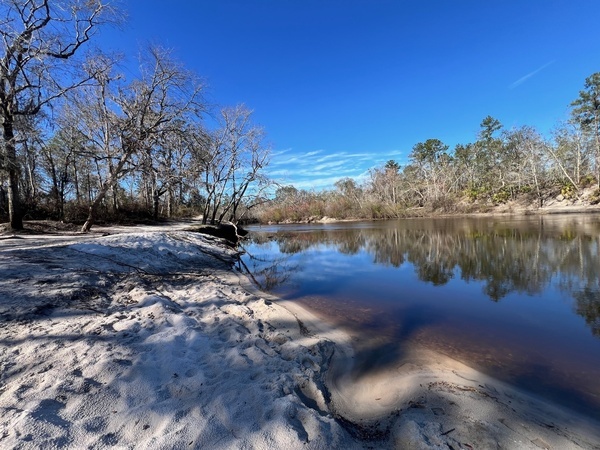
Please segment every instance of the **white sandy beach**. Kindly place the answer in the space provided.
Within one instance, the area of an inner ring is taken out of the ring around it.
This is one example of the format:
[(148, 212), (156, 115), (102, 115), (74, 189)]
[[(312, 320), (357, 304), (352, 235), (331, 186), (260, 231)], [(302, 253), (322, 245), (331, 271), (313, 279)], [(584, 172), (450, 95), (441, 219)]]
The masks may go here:
[(353, 352), (350, 337), (295, 304), (279, 300), (257, 290), (246, 277), (232, 268), (237, 253), (214, 238), (172, 228), (101, 228), (91, 235), (5, 235), (0, 237), (0, 449), (92, 448), (329, 449), (333, 448), (464, 449), (600, 449), (600, 422), (548, 404), (442, 355), (417, 348), (388, 370), (356, 379), (350, 377)]

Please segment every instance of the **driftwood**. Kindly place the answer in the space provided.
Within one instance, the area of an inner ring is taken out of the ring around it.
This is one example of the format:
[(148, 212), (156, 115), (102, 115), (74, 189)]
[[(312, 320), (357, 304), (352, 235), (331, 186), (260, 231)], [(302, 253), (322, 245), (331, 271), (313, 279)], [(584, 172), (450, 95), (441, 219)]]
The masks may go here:
[(242, 236), (246, 236), (248, 232), (239, 227), (232, 223), (225, 222), (217, 225), (204, 225), (193, 230), (200, 233), (207, 234), (213, 236), (222, 238), (226, 240), (236, 246)]

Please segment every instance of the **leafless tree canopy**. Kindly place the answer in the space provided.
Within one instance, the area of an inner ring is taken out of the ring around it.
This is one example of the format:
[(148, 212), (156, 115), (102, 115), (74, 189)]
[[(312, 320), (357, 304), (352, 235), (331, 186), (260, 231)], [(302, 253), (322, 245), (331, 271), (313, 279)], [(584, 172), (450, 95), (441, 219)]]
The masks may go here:
[(19, 189), (19, 175), (20, 169), (16, 154), (15, 143), (15, 127), (18, 116), (37, 116), (43, 107), (73, 88), (86, 82), (86, 77), (80, 78), (74, 65), (67, 63), (92, 36), (98, 25), (109, 18), (111, 11), (102, 0), (68, 1), (28, 0), (5, 0), (0, 3), (0, 34), (2, 41), (0, 57), (0, 117), (3, 126), (4, 166), (9, 178), (8, 189), (9, 214), (12, 228), (21, 230), (23, 212), (20, 204)]
[[(157, 46), (145, 49), (139, 62), (139, 76), (130, 80), (115, 70), (117, 58), (96, 52), (86, 56), (81, 50), (103, 24), (120, 20), (120, 13), (102, 0), (1, 0), (0, 5), (0, 34), (2, 41), (0, 60), (0, 117), (3, 126), (2, 175), (0, 186), (0, 205), (6, 204), (12, 229), (22, 229), (24, 214), (46, 203), (49, 215), (61, 220), (70, 215), (77, 221), (86, 210), (86, 220), (81, 230), (88, 231), (101, 213), (116, 218), (125, 206), (151, 210), (154, 220), (162, 214), (170, 216), (186, 205), (201, 211), (208, 206), (211, 221), (236, 220), (247, 198), (258, 193), (253, 186), (264, 184), (263, 169), (268, 161), (267, 154), (262, 147), (262, 132), (249, 123), (250, 113), (242, 108), (223, 109), (223, 129), (207, 130), (203, 123), (207, 107), (202, 96), (203, 84), (197, 76), (186, 69), (165, 49)], [(223, 169), (223, 173), (212, 180), (215, 171)], [(225, 164), (224, 168), (216, 169), (213, 164)], [(207, 183), (206, 170), (212, 171)]]

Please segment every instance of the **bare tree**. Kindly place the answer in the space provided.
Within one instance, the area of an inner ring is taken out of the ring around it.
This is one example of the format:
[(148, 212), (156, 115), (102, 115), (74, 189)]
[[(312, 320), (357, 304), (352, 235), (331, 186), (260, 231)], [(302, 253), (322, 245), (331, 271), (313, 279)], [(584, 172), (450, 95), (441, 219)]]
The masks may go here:
[[(224, 209), (219, 218), (220, 223), (228, 213), (230, 222), (236, 222), (250, 209), (255, 206), (255, 202), (260, 199), (263, 192), (271, 183), (264, 171), (270, 160), (270, 149), (264, 143), (265, 134), (263, 129), (250, 123), (252, 112), (240, 104), (236, 107), (227, 111), (226, 115), (233, 115), (227, 119), (235, 124), (234, 129), (234, 137), (231, 148), (233, 169), (231, 179), (230, 203)], [(244, 203), (246, 210), (243, 215), (239, 213), (241, 204)]]
[[(521, 185), (530, 187), (532, 185), (539, 207), (543, 207), (544, 197), (547, 181), (548, 157), (548, 145), (538, 133), (532, 127), (521, 127), (506, 133), (507, 147), (513, 149), (513, 163), (518, 166), (519, 177), (524, 179), (518, 181)], [(508, 167), (512, 161), (507, 161), (505, 165)]]
[(401, 195), (400, 190), (401, 177), (400, 170), (400, 165), (391, 159), (383, 166), (369, 170), (369, 178), (367, 182), (371, 198), (371, 208), (373, 217), (377, 218), (383, 215), (393, 217), (397, 216), (399, 209), (399, 204)]
[(245, 203), (248, 208), (253, 207), (253, 203), (267, 187), (270, 183), (264, 172), (269, 162), (270, 150), (264, 143), (264, 130), (252, 124), (251, 119), (252, 112), (242, 105), (231, 108), (222, 108), (220, 119), (220, 126), (206, 137), (200, 136), (201, 144), (207, 145), (207, 151), (202, 153), (202, 157), (198, 162), (202, 167), (203, 185), (206, 195), (206, 200), (203, 215), (203, 223), (215, 223), (220, 222), (228, 215), (229, 220), (235, 222), (240, 218), (239, 213), (240, 206)]
[(17, 164), (21, 169), (19, 192), (21, 193), (21, 201), (24, 206), (34, 208), (38, 205), (40, 192), (39, 187), (40, 180), (39, 165), (40, 150), (43, 145), (45, 139), (44, 130), (46, 124), (42, 124), (43, 114), (35, 116), (18, 116), (15, 121), (15, 128), (14, 141), (17, 158)]
[(423, 192), (425, 196), (425, 200), (430, 202), (439, 200), (443, 195), (447, 195), (449, 185), (446, 174), (449, 165), (448, 146), (438, 139), (429, 139), (425, 141), (415, 144), (409, 157), (414, 167), (417, 178), (424, 186)]
[[(342, 198), (346, 200), (345, 204), (346, 208), (351, 210), (356, 215), (362, 210), (364, 201), (364, 192), (361, 186), (353, 179), (348, 177), (344, 177), (335, 182), (335, 187), (342, 197)], [(352, 207), (353, 203), (356, 207)]]
[(158, 219), (161, 197), (166, 196), (166, 217), (172, 217), (175, 200), (175, 189), (181, 190), (181, 186), (188, 175), (185, 165), (190, 161), (191, 148), (189, 135), (193, 135), (193, 129), (188, 130), (186, 125), (182, 120), (179, 126), (174, 127), (170, 132), (161, 133), (155, 145), (147, 148), (138, 155), (138, 168), (141, 169), (139, 174), (145, 185), (151, 200), (154, 221)]
[(97, 153), (93, 156), (98, 165), (104, 167), (102, 181), (94, 198), (89, 207), (87, 220), (82, 228), (82, 232), (89, 231), (96, 219), (98, 209), (111, 189), (115, 191), (118, 187), (118, 181), (132, 169), (133, 155), (147, 152), (159, 145), (167, 134), (177, 132), (184, 121), (197, 119), (204, 109), (201, 94), (202, 86), (193, 74), (180, 67), (171, 57), (168, 51), (158, 48), (150, 48), (140, 67), (141, 77), (128, 84), (124, 83), (120, 77), (111, 75), (109, 62), (104, 60), (104, 70), (92, 67), (97, 83), (94, 87), (88, 87), (78, 101), (80, 128)]
[(44, 173), (44, 183), (42, 183), (42, 187), (50, 198), (55, 218), (59, 220), (65, 220), (65, 205), (69, 191), (75, 189), (77, 200), (79, 196), (79, 185), (75, 183), (76, 175), (81, 169), (81, 159), (77, 157), (81, 152), (81, 146), (79, 133), (73, 127), (61, 128), (51, 139), (40, 143), (40, 153), (41, 159), (40, 164)]
[(22, 218), (23, 214), (19, 194), (19, 180), (20, 170), (15, 149), (15, 129), (17, 116), (36, 116), (43, 107), (72, 88), (85, 82), (70, 70), (73, 66), (67, 63), (92, 36), (98, 25), (107, 19), (110, 9), (102, 0), (73, 0), (58, 2), (47, 0), (1, 0), (0, 5), (0, 116), (3, 128), (4, 168), (8, 175), (8, 192), (10, 227), (17, 230), (23, 228)]

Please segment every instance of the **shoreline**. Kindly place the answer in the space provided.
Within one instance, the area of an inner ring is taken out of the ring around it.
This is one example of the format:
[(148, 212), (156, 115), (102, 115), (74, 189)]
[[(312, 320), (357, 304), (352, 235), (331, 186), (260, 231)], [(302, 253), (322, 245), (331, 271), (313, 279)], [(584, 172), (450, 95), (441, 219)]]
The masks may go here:
[(458, 212), (448, 213), (438, 213), (430, 211), (420, 214), (411, 214), (401, 217), (379, 218), (354, 218), (338, 219), (325, 216), (321, 218), (309, 218), (305, 220), (261, 223), (254, 223), (246, 225), (252, 227), (292, 225), (307, 224), (326, 224), (345, 223), (369, 221), (424, 219), (484, 217), (528, 217), (552, 215), (562, 215), (579, 214), (583, 215), (600, 213), (600, 204), (596, 205), (586, 204), (576, 204), (560, 205), (555, 203), (541, 208), (509, 204), (504, 204), (491, 207), (489, 211)]
[[(333, 337), (336, 348), (326, 378), (326, 384), (331, 400), (330, 409), (339, 417), (363, 431), (365, 435), (377, 436), (387, 434), (398, 448), (453, 448), (468, 448), (469, 440), (474, 448), (561, 448), (600, 448), (600, 423), (592, 417), (559, 405), (485, 373), (440, 352), (417, 345), (405, 350), (404, 358), (392, 366), (374, 373), (355, 373), (356, 344), (354, 338), (342, 330), (336, 330), (338, 341)], [(295, 316), (327, 334), (331, 330), (326, 321), (302, 306), (286, 300), (282, 302), (286, 308), (292, 306)], [(363, 351), (370, 346), (369, 342), (359, 344)]]
[(225, 448), (251, 447), (302, 448), (485, 448), (600, 448), (600, 423), (532, 397), (445, 356), (420, 349), (407, 353), (401, 363), (383, 372), (354, 377), (352, 336), (331, 326), (303, 306), (260, 292), (247, 276), (232, 268), (235, 251), (219, 245), (220, 240), (183, 231), (152, 231), (136, 229), (107, 236), (77, 235), (69, 239), (34, 236), (2, 243), (0, 285), (6, 294), (0, 302), (0, 412), (0, 446), (31, 448), (54, 444), (69, 448), (115, 445), (124, 448), (175, 446)]

